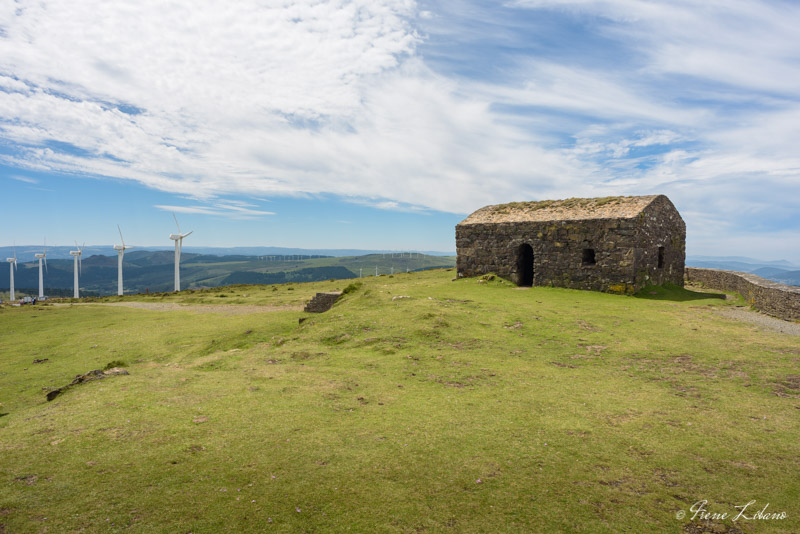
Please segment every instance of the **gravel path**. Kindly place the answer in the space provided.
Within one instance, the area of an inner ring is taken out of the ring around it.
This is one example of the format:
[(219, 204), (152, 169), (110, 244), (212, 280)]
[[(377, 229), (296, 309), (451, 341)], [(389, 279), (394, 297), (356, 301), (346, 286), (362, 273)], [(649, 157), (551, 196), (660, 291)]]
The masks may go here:
[[(126, 307), (156, 311), (188, 311), (200, 313), (216, 313), (224, 315), (241, 315), (259, 313), (264, 313), (282, 311), (303, 311), (303, 305), (275, 306), (231, 305), (213, 305), (191, 304), (165, 303), (131, 302), (116, 302), (114, 303), (99, 303), (94, 305)], [(85, 305), (93, 305), (90, 302)]]
[(717, 313), (725, 317), (751, 323), (757, 326), (770, 330), (790, 335), (800, 336), (800, 323), (787, 321), (769, 316), (746, 308), (732, 307), (718, 309)]

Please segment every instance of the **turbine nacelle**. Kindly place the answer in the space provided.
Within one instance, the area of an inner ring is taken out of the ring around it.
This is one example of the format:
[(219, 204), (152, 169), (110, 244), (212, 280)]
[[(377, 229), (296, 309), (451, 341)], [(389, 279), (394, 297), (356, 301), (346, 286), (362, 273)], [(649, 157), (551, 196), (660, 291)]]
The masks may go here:
[(194, 231), (191, 231), (185, 234), (183, 234), (179, 224), (177, 218), (173, 212), (173, 217), (176, 223), (176, 225), (178, 229), (178, 233), (176, 234), (170, 234), (169, 238), (172, 240), (177, 241), (181, 240), (191, 234)]
[(125, 250), (134, 248), (136, 247), (132, 246), (125, 245), (124, 238), (121, 232), (121, 229), (118, 224), (118, 229), (121, 239), (122, 244), (120, 245), (114, 245), (113, 248), (114, 250), (118, 251), (118, 254), (124, 254)]
[(34, 257), (38, 259), (43, 259), (47, 256), (45, 254), (41, 253), (38, 253), (34, 254)]

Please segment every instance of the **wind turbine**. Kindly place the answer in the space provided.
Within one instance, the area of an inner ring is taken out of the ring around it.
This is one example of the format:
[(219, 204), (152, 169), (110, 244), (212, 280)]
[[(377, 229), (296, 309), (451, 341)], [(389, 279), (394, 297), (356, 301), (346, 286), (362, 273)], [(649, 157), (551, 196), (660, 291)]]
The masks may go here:
[(43, 288), (43, 275), (42, 260), (44, 260), (44, 268), (47, 269), (46, 254), (46, 238), (44, 243), (43, 253), (37, 253), (33, 256), (39, 260), (39, 287), (38, 298), (40, 299), (44, 297)]
[(10, 289), (9, 300), (14, 302), (15, 298), (14, 276), (14, 272), (17, 267), (17, 261), (16, 252), (14, 247), (14, 258), (8, 258), (5, 260), (9, 263), (10, 269)]
[(122, 244), (113, 246), (114, 250), (116, 250), (118, 254), (118, 295), (123, 295), (123, 259), (125, 250), (128, 249), (134, 248), (133, 246), (129, 246), (125, 245), (123, 237), (119, 226), (118, 224), (118, 229), (121, 239)]
[(175, 241), (175, 269), (174, 280), (175, 292), (180, 291), (180, 257), (182, 246), (182, 240), (193, 232), (193, 230), (185, 234), (181, 234), (181, 229), (174, 213), (173, 214), (178, 230), (178, 234), (170, 234), (169, 238)]
[[(79, 247), (76, 240), (75, 242), (77, 250), (75, 251), (69, 251), (69, 254), (74, 257), (74, 298), (79, 298), (79, 268), (82, 275), (82, 253), (83, 247)], [(85, 248), (85, 242), (84, 245)]]

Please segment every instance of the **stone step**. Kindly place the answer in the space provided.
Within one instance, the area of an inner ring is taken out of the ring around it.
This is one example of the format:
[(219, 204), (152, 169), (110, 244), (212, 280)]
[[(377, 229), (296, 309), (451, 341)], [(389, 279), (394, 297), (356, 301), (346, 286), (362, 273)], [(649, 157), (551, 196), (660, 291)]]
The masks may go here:
[(329, 310), (342, 294), (342, 292), (322, 292), (316, 294), (307, 304), (304, 309), (305, 312), (316, 313), (322, 313)]

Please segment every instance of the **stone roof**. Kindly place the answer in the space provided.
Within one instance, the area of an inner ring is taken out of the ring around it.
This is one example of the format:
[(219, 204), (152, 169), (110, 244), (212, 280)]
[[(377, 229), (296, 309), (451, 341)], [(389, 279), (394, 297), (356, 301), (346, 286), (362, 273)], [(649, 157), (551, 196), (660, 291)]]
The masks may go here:
[(561, 200), (550, 200), (526, 202), (516, 202), (504, 204), (486, 206), (474, 212), (461, 222), (460, 225), (513, 222), (531, 222), (573, 220), (622, 219), (632, 218), (638, 215), (661, 194), (648, 196), (629, 196), (593, 198), (573, 198)]

